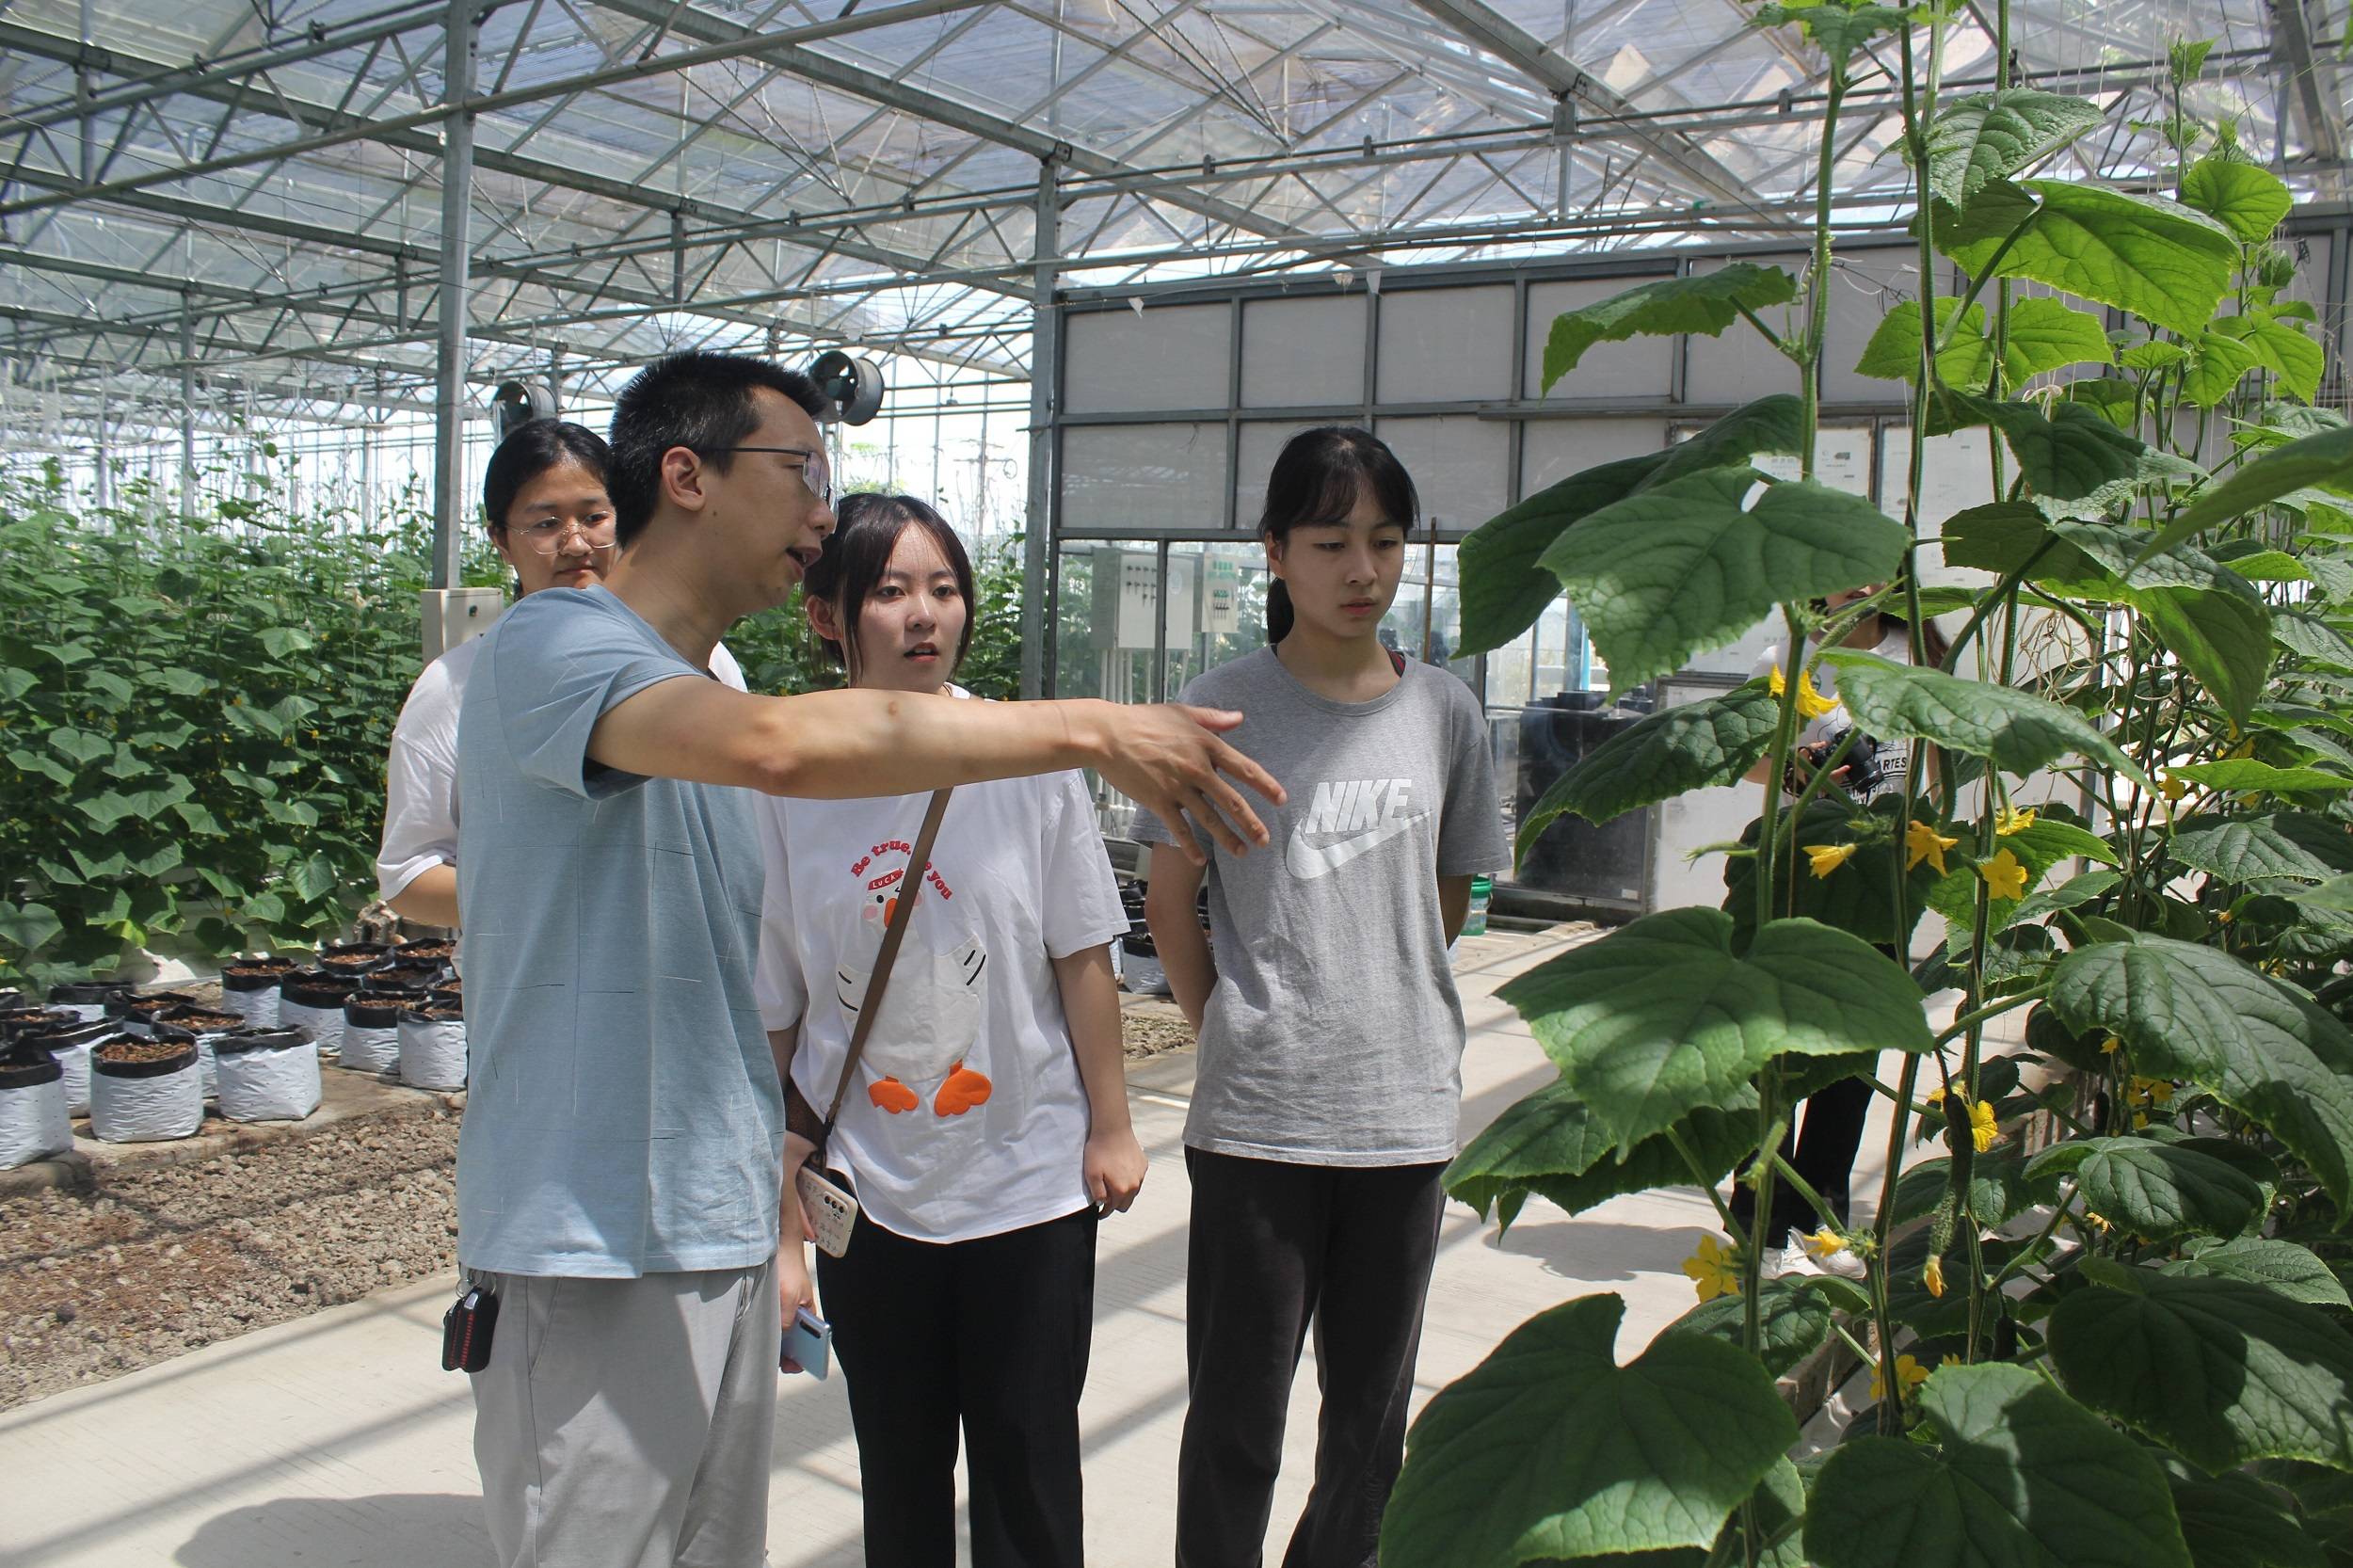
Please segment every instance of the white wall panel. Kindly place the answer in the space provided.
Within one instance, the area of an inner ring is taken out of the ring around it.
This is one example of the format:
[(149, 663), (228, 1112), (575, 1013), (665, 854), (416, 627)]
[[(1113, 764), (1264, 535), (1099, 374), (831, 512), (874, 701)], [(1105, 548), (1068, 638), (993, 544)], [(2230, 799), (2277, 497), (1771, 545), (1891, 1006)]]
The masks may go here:
[(1359, 405), (1364, 400), (1366, 335), (1369, 302), (1363, 293), (1250, 300), (1243, 304), (1242, 329), (1241, 404), (1247, 408)]
[(1226, 481), (1225, 425), (1222, 423), (1079, 426), (1063, 432), (1060, 480), (1063, 500), (1061, 524), (1064, 529), (1117, 528), (1137, 535), (1165, 529), (1198, 529), (1223, 526)]
[[(1859, 376), (1854, 369), (1873, 333), (1878, 330), (1888, 312), (1904, 301), (1918, 302), (1921, 291), (1915, 253), (1902, 249), (1874, 249), (1856, 252), (1834, 267), (1831, 278), (1822, 392), (1825, 401), (1891, 401), (1902, 398), (1907, 391), (1906, 383)], [(1743, 323), (1734, 329), (1754, 339), (1754, 331)], [(1785, 390), (1797, 391), (1793, 373)]]
[(1658, 451), (1666, 444), (1668, 425), (1666, 420), (1611, 419), (1537, 419), (1528, 422), (1523, 444), (1521, 494), (1524, 498), (1576, 472), (1621, 459)]
[(1216, 303), (1071, 313), (1065, 319), (1064, 414), (1072, 415), (1225, 408), (1230, 399), (1231, 305)]
[(1475, 287), (1394, 290), (1381, 297), (1377, 394), (1383, 403), (1498, 400), (1511, 397), (1514, 296), (1509, 284)]
[(1255, 533), (1261, 519), (1269, 474), (1283, 446), (1296, 434), (1315, 426), (1309, 424), (1286, 422), (1243, 422), (1240, 427), (1237, 466), (1234, 477), (1236, 527)]
[(1416, 483), (1426, 525), (1451, 532), (1475, 528), (1505, 508), (1509, 461), (1509, 424), (1502, 421), (1451, 415), (1448, 417), (1379, 420), (1375, 432), (1394, 451)]

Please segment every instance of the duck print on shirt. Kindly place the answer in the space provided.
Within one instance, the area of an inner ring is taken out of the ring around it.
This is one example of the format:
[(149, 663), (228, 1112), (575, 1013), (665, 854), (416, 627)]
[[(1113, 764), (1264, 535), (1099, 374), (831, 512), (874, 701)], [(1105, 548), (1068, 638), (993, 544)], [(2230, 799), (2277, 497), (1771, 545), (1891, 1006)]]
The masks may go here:
[[(860, 1064), (870, 1102), (893, 1117), (928, 1108), (938, 1117), (957, 1116), (987, 1101), (993, 1089), (988, 1078), (965, 1064), (978, 1038), (985, 1002), (987, 954), (978, 936), (964, 933), (953, 947), (942, 950), (925, 932), (944, 922), (924, 919), (925, 907), (954, 897), (934, 861), (925, 898), (904, 938)], [(894, 913), (912, 847), (895, 840), (874, 848), (851, 869), (865, 885), (865, 896), (855, 904), (855, 922), (838, 945), (837, 997), (848, 1027), (855, 1032), (889, 920)], [(877, 872), (877, 867), (896, 858), (896, 869)]]

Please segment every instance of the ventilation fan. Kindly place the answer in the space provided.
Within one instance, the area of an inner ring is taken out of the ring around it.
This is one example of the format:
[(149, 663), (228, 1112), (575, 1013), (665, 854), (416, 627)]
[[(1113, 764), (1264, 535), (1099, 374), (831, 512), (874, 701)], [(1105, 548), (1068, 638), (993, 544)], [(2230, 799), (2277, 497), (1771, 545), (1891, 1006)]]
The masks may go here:
[(544, 384), (507, 379), (500, 384), (494, 392), (491, 405), (498, 440), (503, 441), (524, 424), (539, 420), (555, 418), (557, 411), (557, 403), (552, 390)]
[(887, 391), (882, 370), (870, 360), (854, 358), (837, 349), (821, 354), (805, 371), (824, 399), (828, 409), (820, 422), (861, 425), (871, 421), (878, 411)]

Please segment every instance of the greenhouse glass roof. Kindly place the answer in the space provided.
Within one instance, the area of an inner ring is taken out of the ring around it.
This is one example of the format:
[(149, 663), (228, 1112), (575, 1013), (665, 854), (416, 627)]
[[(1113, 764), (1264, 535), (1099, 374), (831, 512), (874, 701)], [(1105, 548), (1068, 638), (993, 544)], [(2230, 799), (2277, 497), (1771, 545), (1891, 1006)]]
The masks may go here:
[[(1793, 234), (1812, 206), (1825, 64), (1814, 46), (1726, 0), (18, 0), (0, 10), (0, 353), (11, 381), (74, 404), (106, 397), (118, 422), (178, 407), (183, 366), (273, 408), (322, 418), (430, 400), (452, 17), (476, 19), (470, 353), (476, 377), (552, 360), (593, 376), (679, 345), (871, 344), (956, 373), (1027, 376), (1041, 169), (1054, 170), (1064, 286)], [(2171, 40), (2212, 40), (2195, 107), (2237, 118), (2240, 139), (2316, 200), (2341, 194), (2348, 78), (2339, 2), (2249, 0), (2012, 0), (2012, 79), (2134, 106), (2070, 153), (2075, 168), (2131, 183), (2160, 167), (2154, 131)], [(1892, 76), (1865, 57), (1845, 114), (1833, 186), (1844, 220), (1885, 224), (1906, 190)], [(1947, 24), (1946, 86), (1991, 85), (1999, 21), (1992, 5), (1969, 4)]]

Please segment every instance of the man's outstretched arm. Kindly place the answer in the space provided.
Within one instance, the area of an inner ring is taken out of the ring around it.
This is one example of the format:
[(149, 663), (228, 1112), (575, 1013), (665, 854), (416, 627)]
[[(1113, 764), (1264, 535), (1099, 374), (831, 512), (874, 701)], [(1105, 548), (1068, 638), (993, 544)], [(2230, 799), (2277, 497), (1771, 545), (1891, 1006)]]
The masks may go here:
[(1095, 768), (1111, 785), (1158, 815), (1196, 860), (1200, 854), (1183, 819), (1190, 815), (1233, 854), (1267, 841), (1267, 832), (1235, 783), (1276, 803), (1284, 794), (1271, 776), (1215, 734), (1237, 725), (1241, 715), (1173, 705), (1129, 706), (1092, 700), (999, 703), (857, 689), (777, 697), (747, 696), (708, 681), (682, 678), (660, 681), (616, 705), (598, 721), (586, 748), (590, 760), (626, 773), (752, 788), (783, 797), (852, 798), (890, 795), (1078, 767)]

